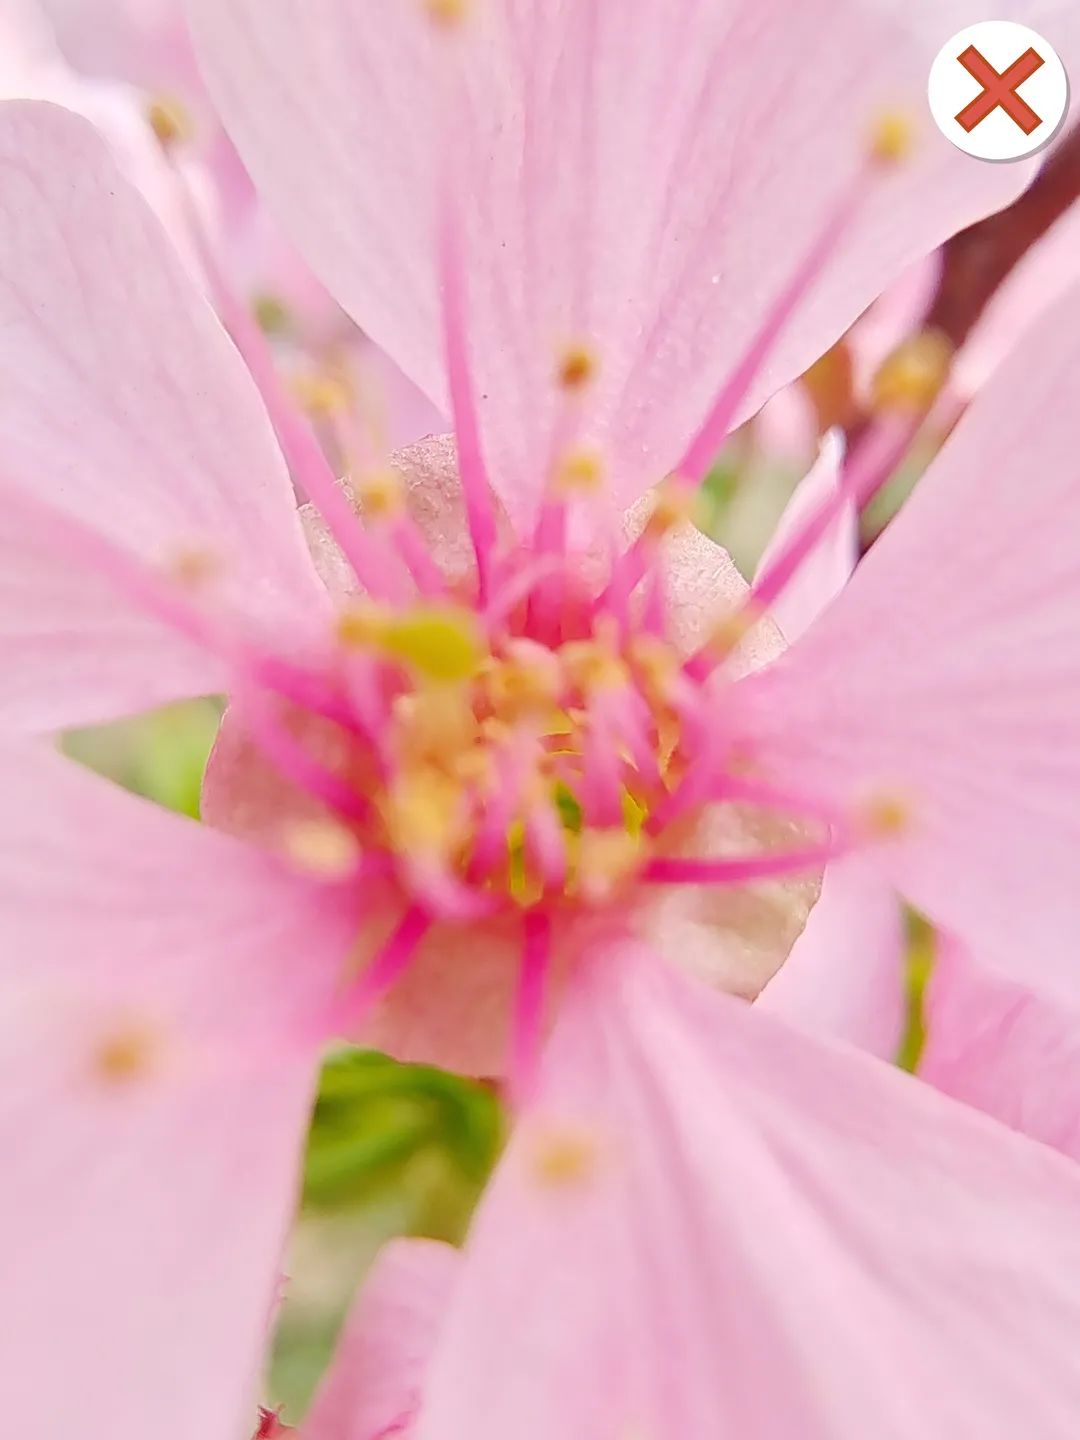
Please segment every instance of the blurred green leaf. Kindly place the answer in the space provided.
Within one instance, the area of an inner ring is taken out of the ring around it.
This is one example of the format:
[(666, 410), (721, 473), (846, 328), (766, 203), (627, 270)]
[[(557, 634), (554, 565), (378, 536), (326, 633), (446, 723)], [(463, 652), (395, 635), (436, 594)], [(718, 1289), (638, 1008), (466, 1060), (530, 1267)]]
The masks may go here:
[(198, 818), (203, 772), (220, 723), (222, 702), (208, 698), (181, 702), (133, 718), (68, 733), (61, 744), (69, 756), (120, 785), (169, 809)]
[(917, 911), (909, 907), (905, 911), (907, 946), (905, 981), (906, 1020), (896, 1060), (899, 1067), (912, 1073), (916, 1072), (927, 1036), (925, 1005), (926, 992), (933, 970), (936, 953), (936, 933), (931, 923)]

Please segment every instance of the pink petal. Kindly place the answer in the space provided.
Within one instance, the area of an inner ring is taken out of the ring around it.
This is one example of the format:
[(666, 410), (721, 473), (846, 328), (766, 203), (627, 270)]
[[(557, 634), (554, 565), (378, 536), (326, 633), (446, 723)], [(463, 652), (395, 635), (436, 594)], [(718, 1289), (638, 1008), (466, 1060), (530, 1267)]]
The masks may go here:
[(905, 1012), (905, 936), (900, 906), (893, 887), (859, 856), (835, 863), (826, 870), (820, 897), (786, 961), (758, 998), (757, 1006), (813, 1033), (840, 1038), (888, 1061), (896, 1057), (901, 1041)]
[(1074, 391), (1080, 368), (1080, 295), (1074, 295), (1044, 322), (971, 407), (905, 509), (858, 569), (848, 587), (810, 632), (768, 672), (743, 684), (746, 734), (766, 772), (842, 805), (860, 806), (878, 796), (897, 801), (909, 816), (899, 835), (876, 843), (879, 867), (919, 908), (1015, 980), (1076, 997), (1080, 988), (1075, 939), (1080, 923), (1080, 812), (1080, 745), (1076, 736), (1080, 704), (1080, 475), (1075, 462), (1080, 430)]
[[(940, 137), (925, 115), (925, 74), (943, 38), (971, 18), (968, 0), (947, 0), (926, 14), (897, 0), (713, 0), (639, 0), (631, 6), (599, 0), (507, 0), (474, 6), (461, 34), (438, 33), (422, 3), (369, 0), (360, 18), (351, 0), (191, 0), (208, 85), (260, 188), (321, 278), (359, 324), (440, 406), (445, 400), (433, 232), (439, 192), (460, 195), (467, 235), (470, 346), (488, 461), (503, 499), (519, 521), (533, 512), (546, 477), (561, 400), (557, 380), (559, 346), (584, 338), (596, 349), (600, 372), (583, 406), (579, 438), (606, 450), (619, 503), (627, 505), (675, 464), (864, 157), (870, 123), (885, 107), (905, 106), (921, 129), (919, 154), (882, 187), (745, 403), (744, 416), (825, 350), (902, 268), (960, 227), (1011, 199), (1030, 177), (1030, 167), (973, 165)], [(1078, 17), (1064, 6), (1045, 27), (1068, 63), (1080, 38)], [(448, 111), (447, 88), (460, 58), (469, 99)], [(1042, 6), (1018, 4), (1011, 13), (1019, 19)]]
[(927, 1038), (918, 1069), (919, 1076), (946, 1093), (980, 1109), (1017, 1130), (1080, 1159), (1080, 1013), (1049, 1004), (1025, 989), (987, 974), (954, 944), (941, 944), (927, 994)]
[(303, 1440), (381, 1440), (385, 1437), (407, 1440), (420, 1399), (423, 1378), (460, 1270), (461, 1253), (442, 1242), (420, 1239), (393, 1240), (380, 1253), (345, 1324), (331, 1366), (302, 1428)]
[[(210, 577), (199, 601), (213, 611), (241, 618), (284, 644), (319, 621), (323, 601), (294, 512), (289, 482), (265, 414), (238, 358), (140, 198), (123, 180), (101, 141), (83, 121), (50, 105), (15, 102), (0, 109), (0, 488), (10, 505), (0, 562), (5, 578), (0, 719), (50, 726), (99, 719), (128, 707), (144, 684), (143, 703), (216, 687), (222, 681), (217, 663), (196, 664), (188, 643), (157, 627), (155, 665), (147, 671), (148, 626), (130, 619), (131, 600), (119, 590), (111, 603), (101, 581), (87, 579), (87, 614), (82, 612), (72, 558), (50, 535), (49, 512), (106, 540), (165, 577), (193, 555), (204, 560)], [(62, 652), (46, 653), (32, 638), (39, 623)], [(92, 676), (108, 647), (107, 675)]]
[(353, 933), (353, 922), (318, 886), (294, 879), (255, 851), (120, 793), (42, 748), (6, 743), (0, 752), (0, 972), (4, 997), (0, 1036), (0, 1138), (7, 1163), (0, 1201), (1, 1372), (5, 1423), (15, 1432), (44, 1438), (105, 1433), (117, 1440), (236, 1440), (248, 1427), (273, 1302), (327, 1008)]
[[(799, 572), (771, 609), (772, 617), (789, 643), (799, 638), (842, 589), (852, 573), (858, 554), (857, 516), (853, 506), (847, 505), (839, 514)], [(769, 566), (778, 552), (838, 487), (844, 448), (843, 432), (833, 429), (823, 439), (816, 462), (798, 486), (783, 513), (759, 563), (758, 574)]]
[(873, 1059), (826, 1047), (676, 975), (630, 944), (614, 944), (565, 1010), (550, 1048), (537, 1109), (523, 1120), (477, 1215), (444, 1333), (431, 1365), (417, 1440), (622, 1440), (626, 1436), (833, 1440), (891, 1437), (1072, 1440), (1080, 1395), (1076, 1340), (1080, 1320), (1080, 1171), (1047, 1149), (1024, 1140)]

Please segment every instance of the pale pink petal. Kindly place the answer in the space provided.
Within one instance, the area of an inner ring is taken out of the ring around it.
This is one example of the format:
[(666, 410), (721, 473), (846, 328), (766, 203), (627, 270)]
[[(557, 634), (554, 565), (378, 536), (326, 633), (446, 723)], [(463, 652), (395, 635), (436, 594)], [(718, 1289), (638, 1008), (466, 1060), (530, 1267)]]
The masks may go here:
[[(438, 404), (445, 401), (434, 232), (439, 195), (457, 194), (466, 234), (469, 339), (485, 447), (496, 485), (516, 520), (532, 513), (546, 477), (561, 397), (557, 380), (561, 347), (584, 338), (597, 351), (598, 377), (583, 402), (578, 438), (606, 450), (619, 502), (626, 505), (674, 465), (864, 159), (872, 120), (886, 108), (905, 107), (919, 131), (918, 153), (872, 200), (741, 409), (744, 417), (827, 348), (896, 274), (958, 228), (1011, 199), (1029, 179), (1032, 167), (973, 165), (937, 133), (924, 109), (927, 68), (944, 37), (981, 14), (971, 0), (939, 0), (929, 12), (899, 0), (643, 0), (506, 0), (466, 7), (462, 26), (439, 28), (417, 0), (275, 0), (189, 0), (207, 82), (261, 190), (322, 279), (354, 318)], [(1080, 40), (1080, 18), (1072, 5), (1014, 4), (1013, 19), (1037, 14), (1068, 65)], [(468, 99), (446, 108), (459, 61)]]
[(128, 797), (42, 748), (6, 743), (0, 753), (0, 974), (4, 999), (0, 1031), (0, 1136), (6, 1161), (1, 1196), (0, 1363), (5, 1423), (15, 1432), (43, 1438), (105, 1433), (113, 1440), (235, 1440), (247, 1430), (279, 1275), (319, 1048), (355, 922), (319, 888), (232, 840)]
[(746, 737), (766, 771), (845, 806), (885, 803), (900, 827), (875, 843), (880, 868), (918, 907), (1015, 980), (1077, 998), (1080, 988), (1075, 939), (1080, 925), (1080, 808), (1080, 550), (1080, 418), (1075, 401), (1080, 361), (1080, 294), (1074, 294), (1041, 324), (973, 405), (899, 517), (872, 550), (826, 615), (770, 671), (743, 684)]
[(784, 964), (758, 997), (757, 1006), (811, 1032), (845, 1040), (888, 1061), (896, 1057), (901, 1041), (905, 1012), (905, 935), (900, 905), (893, 888), (861, 857), (852, 857), (827, 868), (818, 902)]
[[(323, 600), (295, 515), (289, 481), (266, 415), (234, 350), (172, 251), (158, 223), (118, 171), (105, 146), (85, 122), (52, 105), (13, 101), (0, 109), (0, 490), (15, 506), (38, 507), (85, 528), (165, 576), (194, 564), (207, 580), (199, 601), (287, 644), (319, 622)], [(0, 568), (20, 576), (2, 620), (8, 648), (0, 661), (3, 690), (32, 696), (36, 676), (16, 674), (16, 654), (40, 670), (36, 647), (20, 639), (20, 627), (44, 612), (66, 638), (74, 683), (54, 675), (41, 702), (47, 723), (86, 721), (126, 708), (143, 675), (147, 701), (218, 685), (220, 669), (207, 661), (199, 680), (189, 647), (160, 628), (154, 676), (146, 676), (146, 626), (131, 624), (128, 599), (118, 592), (111, 615), (100, 583), (92, 582), (87, 616), (80, 615), (68, 554), (50, 551), (45, 522), (32, 521), (28, 544), (38, 552), (35, 566), (25, 563), (17, 520), (8, 517)], [(85, 695), (74, 680), (112, 642), (120, 653), (108, 663), (119, 691), (111, 700), (101, 682)], [(122, 655), (126, 635), (138, 640), (132, 654)]]
[(1048, 1003), (1019, 986), (988, 974), (952, 942), (941, 942), (926, 996), (926, 1041), (918, 1068), (919, 1076), (941, 1090), (1080, 1160), (1080, 1012)]
[(323, 1382), (301, 1431), (305, 1440), (408, 1440), (419, 1403), (427, 1364), (436, 1343), (461, 1265), (461, 1253), (443, 1242), (421, 1239), (393, 1240), (378, 1256), (339, 1337), (330, 1371)]
[(429, 1374), (417, 1440), (622, 1440), (639, 1434), (661, 1440), (730, 1436), (798, 1440), (951, 1440), (965, 1432), (984, 1440), (1072, 1440), (1080, 1399), (1076, 1337), (1080, 1323), (1080, 1172), (1070, 1163), (871, 1058), (821, 1044), (670, 972), (631, 945), (616, 943), (569, 1001), (552, 1042), (537, 1104), (520, 1124), (474, 1221), (456, 1291)]
[[(857, 516), (853, 506), (847, 504), (839, 513), (792, 582), (771, 608), (772, 617), (789, 643), (799, 638), (842, 589), (852, 573), (858, 554)], [(837, 489), (844, 452), (844, 440), (841, 430), (831, 430), (823, 439), (816, 462), (798, 486), (783, 513), (759, 563), (758, 574), (769, 566), (776, 555)]]
[(1036, 244), (1032, 245), (993, 295), (954, 361), (951, 380), (965, 397), (976, 394), (1026, 334), (1032, 325), (1080, 281), (1080, 204), (1074, 203)]
[(40, 0), (55, 27), (66, 57), (81, 71), (103, 77), (122, 79), (147, 91), (196, 96), (202, 88), (184, 17), (182, 0)]

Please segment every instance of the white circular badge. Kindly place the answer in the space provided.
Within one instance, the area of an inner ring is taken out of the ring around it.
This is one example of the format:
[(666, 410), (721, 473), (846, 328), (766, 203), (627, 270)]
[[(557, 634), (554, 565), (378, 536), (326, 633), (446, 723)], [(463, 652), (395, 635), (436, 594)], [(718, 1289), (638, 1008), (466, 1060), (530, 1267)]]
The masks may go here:
[(1070, 85), (1059, 56), (1045, 38), (1022, 24), (992, 20), (975, 24), (958, 32), (942, 47), (932, 65), (928, 85), (929, 105), (937, 126), (953, 144), (971, 156), (988, 161), (1011, 161), (1030, 156), (1050, 141), (1061, 126), (1068, 109)]

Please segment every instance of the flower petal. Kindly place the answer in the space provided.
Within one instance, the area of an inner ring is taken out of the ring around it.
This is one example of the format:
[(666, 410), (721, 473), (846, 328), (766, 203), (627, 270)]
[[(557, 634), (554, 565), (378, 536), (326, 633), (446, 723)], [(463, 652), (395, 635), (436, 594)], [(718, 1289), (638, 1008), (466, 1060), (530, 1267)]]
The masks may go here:
[(1080, 1160), (1080, 1013), (1051, 1004), (1019, 986), (987, 974), (955, 944), (944, 940), (939, 947), (926, 997), (927, 1037), (918, 1068), (919, 1076), (942, 1091), (980, 1109), (1008, 1125)]
[(461, 1264), (461, 1253), (443, 1242), (421, 1239), (393, 1240), (380, 1252), (346, 1322), (331, 1365), (302, 1428), (303, 1440), (379, 1440), (391, 1436), (408, 1440), (430, 1354), (438, 1338)]
[(254, 850), (126, 796), (44, 749), (6, 742), (0, 750), (0, 977), (4, 996), (0, 1041), (0, 1143), (7, 1160), (0, 1204), (2, 1234), (0, 1352), (5, 1420), (18, 1431), (48, 1437), (104, 1431), (120, 1440), (233, 1440), (246, 1428), (275, 1295), (326, 1011), (352, 932), (351, 918), (328, 901), (322, 887), (295, 879)]
[(1080, 896), (1075, 879), (1080, 859), (1080, 543), (1080, 477), (1076, 457), (1080, 433), (1074, 390), (1080, 373), (1080, 293), (1043, 322), (975, 402), (901, 514), (872, 550), (826, 615), (769, 671), (742, 684), (745, 734), (765, 770), (835, 803), (856, 806), (882, 798), (899, 812), (899, 831), (877, 845), (879, 866), (920, 909), (1018, 982), (1054, 988), (1075, 1001), (1080, 991), (1075, 939), (1080, 923)]
[[(287, 639), (319, 618), (323, 598), (304, 546), (287, 475), (266, 416), (239, 359), (139, 196), (121, 176), (102, 141), (85, 122), (51, 104), (13, 102), (0, 106), (0, 485), (4, 503), (21, 514), (5, 518), (0, 561), (6, 580), (0, 657), (0, 722), (50, 725), (93, 721), (130, 708), (143, 678), (145, 703), (219, 685), (219, 666), (205, 659), (200, 673), (188, 643), (155, 626), (157, 658), (147, 673), (148, 626), (130, 621), (131, 597), (90, 578), (85, 615), (71, 555), (49, 533), (48, 511), (110, 543), (166, 578), (194, 563), (208, 576), (200, 601)], [(61, 667), (37, 642), (44, 628), (49, 647), (64, 646)]]
[[(962, 226), (1016, 196), (1031, 168), (972, 165), (925, 121), (925, 75), (943, 38), (978, 15), (969, 0), (941, 0), (927, 16), (898, 0), (678, 0), (639, 0), (632, 7), (603, 0), (506, 0), (468, 7), (454, 34), (439, 32), (422, 0), (368, 0), (361, 17), (349, 0), (190, 0), (207, 81), (259, 186), (318, 274), (365, 331), (441, 406), (445, 403), (434, 236), (437, 196), (450, 187), (466, 199), (469, 335), (485, 444), (496, 484), (515, 520), (527, 518), (539, 499), (564, 398), (558, 384), (561, 347), (587, 341), (599, 366), (582, 406), (581, 439), (608, 452), (619, 504), (626, 505), (673, 467), (867, 153), (869, 127), (884, 108), (905, 107), (923, 124), (918, 154), (875, 197), (746, 401), (744, 416), (821, 354), (903, 267)], [(1036, 13), (1067, 64), (1080, 29), (1070, 6), (1013, 5), (1012, 19)], [(448, 113), (447, 81), (462, 60), (468, 99)]]
[(819, 899), (786, 961), (758, 998), (759, 1007), (812, 1033), (840, 1038), (888, 1061), (896, 1058), (901, 1042), (905, 1012), (905, 936), (900, 905), (893, 887), (862, 857), (854, 856), (835, 863), (826, 870)]
[[(858, 555), (857, 515), (853, 505), (843, 508), (799, 571), (771, 609), (772, 616), (788, 643), (798, 639), (843, 588), (853, 571)], [(769, 566), (777, 553), (813, 514), (838, 488), (844, 452), (843, 432), (834, 428), (823, 438), (816, 462), (796, 488), (757, 567), (759, 575)]]
[(575, 992), (553, 1038), (536, 1107), (520, 1124), (475, 1220), (458, 1284), (430, 1370), (417, 1439), (620, 1440), (626, 1436), (753, 1436), (757, 1440), (858, 1440), (874, 1435), (946, 1440), (965, 1429), (988, 1440), (1068, 1440), (1074, 1433), (1080, 1386), (1075, 1340), (1080, 1319), (1080, 1172), (1071, 1164), (872, 1059), (817, 1043), (670, 971), (632, 945), (615, 943)]

